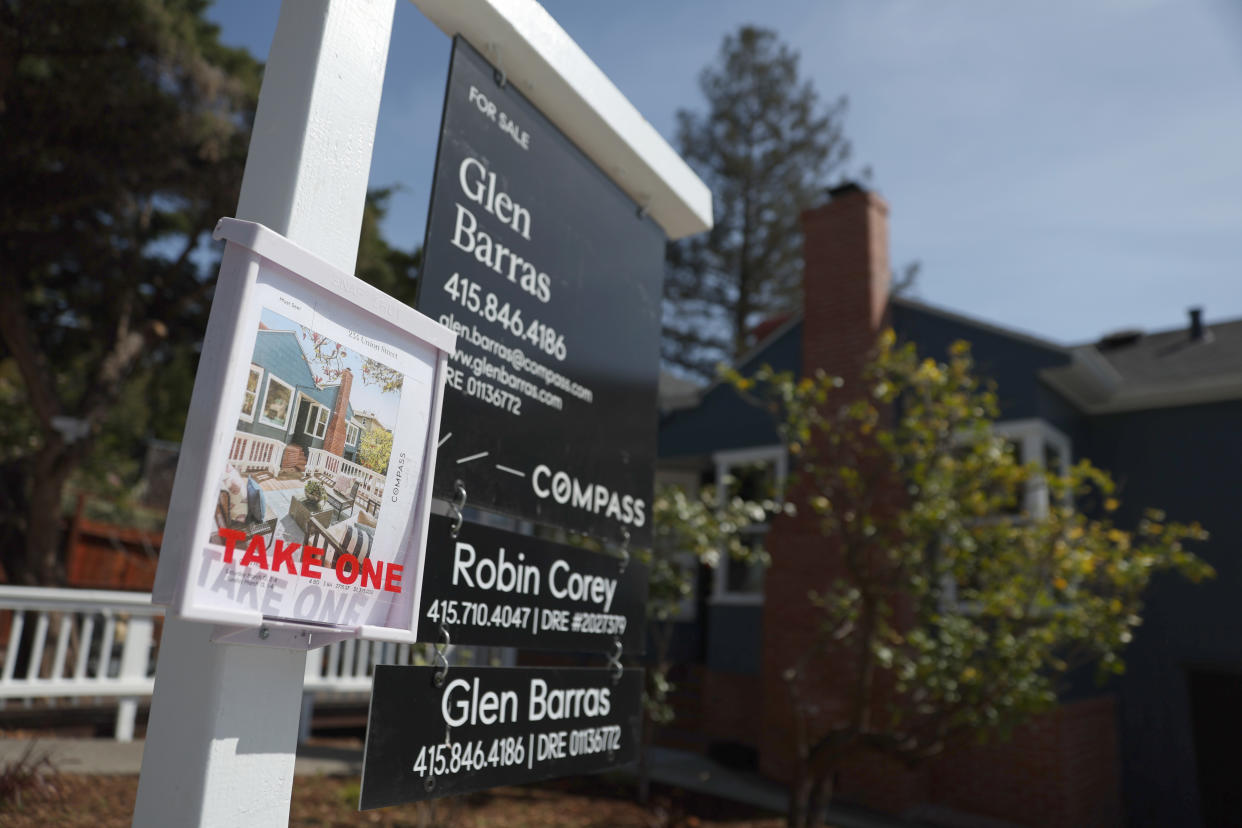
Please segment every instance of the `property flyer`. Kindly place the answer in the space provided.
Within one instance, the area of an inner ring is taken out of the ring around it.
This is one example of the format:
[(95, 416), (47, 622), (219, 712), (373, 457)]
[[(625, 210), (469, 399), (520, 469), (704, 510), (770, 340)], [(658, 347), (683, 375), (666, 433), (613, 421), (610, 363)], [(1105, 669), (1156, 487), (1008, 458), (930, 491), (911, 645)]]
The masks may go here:
[(297, 290), (280, 267), (264, 266), (240, 324), (239, 344), (248, 357), (231, 369), (224, 410), (234, 412), (214, 463), (214, 509), (191, 572), (191, 603), (199, 609), (257, 612), (268, 618), (346, 627), (387, 624), (416, 602), (421, 563), (412, 525), (429, 437), (429, 419), (437, 356), (435, 349), (326, 292)]

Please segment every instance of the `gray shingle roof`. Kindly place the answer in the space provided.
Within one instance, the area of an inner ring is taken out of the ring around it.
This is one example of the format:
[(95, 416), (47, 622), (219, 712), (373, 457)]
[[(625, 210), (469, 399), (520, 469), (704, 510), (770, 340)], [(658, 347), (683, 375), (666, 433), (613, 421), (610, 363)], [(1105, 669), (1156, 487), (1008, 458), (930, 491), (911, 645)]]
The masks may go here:
[(1136, 332), (1106, 338), (1100, 342), (1073, 348), (1071, 365), (1046, 370), (1040, 374), (1046, 382), (1085, 409), (1094, 413), (1194, 404), (1242, 398), (1242, 319), (1206, 325), (1202, 337), (1193, 339), (1189, 326), (1147, 334)]

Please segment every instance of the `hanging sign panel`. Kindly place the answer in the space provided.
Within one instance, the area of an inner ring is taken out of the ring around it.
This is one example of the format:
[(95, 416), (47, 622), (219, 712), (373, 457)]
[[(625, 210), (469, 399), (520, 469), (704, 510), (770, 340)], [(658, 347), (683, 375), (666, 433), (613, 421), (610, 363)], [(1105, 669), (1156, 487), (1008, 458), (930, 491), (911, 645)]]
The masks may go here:
[[(308, 625), (315, 635), (358, 636), (413, 642), (423, 568), (435, 442), (448, 354), (455, 335), (420, 314), (323, 262), (263, 225), (224, 218), (215, 235), (227, 241), (177, 472), (154, 598), (186, 618), (240, 627)], [(314, 646), (311, 636), (303, 633), (291, 646)], [(168, 550), (190, 550), (180, 557)]]
[(449, 667), (440, 687), (434, 682), (438, 668), (379, 665), (375, 671), (364, 754), (359, 808), (367, 809), (573, 774), (596, 772), (636, 760), (641, 726), (642, 669), (628, 669), (614, 675), (602, 669), (496, 668)]
[(455, 37), (417, 300), (420, 310), (458, 334), (457, 351), (450, 360), (435, 486), (437, 496), (452, 499), (461, 480), (472, 504), (614, 541), (628, 534), (636, 546), (649, 546), (664, 245), (664, 233), (544, 116), (462, 39)]
[(440, 626), (445, 628), (452, 643), (525, 648), (611, 652), (619, 639), (626, 653), (643, 652), (648, 573), (640, 563), (475, 524), (464, 524), (454, 539), (450, 518), (431, 516), (419, 624), (419, 641), (438, 642)]

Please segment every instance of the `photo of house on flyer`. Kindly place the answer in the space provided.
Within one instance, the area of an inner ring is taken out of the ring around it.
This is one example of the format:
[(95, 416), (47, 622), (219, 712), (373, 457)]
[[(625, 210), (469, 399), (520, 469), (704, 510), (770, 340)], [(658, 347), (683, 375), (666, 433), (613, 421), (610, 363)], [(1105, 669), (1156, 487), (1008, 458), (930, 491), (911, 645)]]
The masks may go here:
[(396, 370), (269, 310), (263, 310), (236, 431), (220, 487), (216, 527), (245, 531), (246, 535), (265, 534), (269, 547), (277, 539), (325, 548), (327, 566), (346, 551), (362, 560), (369, 556), (386, 481), (393, 436), (391, 424), (395, 425), (403, 378)]
[(426, 398), (430, 361), (330, 320), (305, 303), (260, 284), (268, 298), (258, 310), (250, 359), (237, 381), (242, 393), (213, 494), (214, 507), (194, 579), (196, 603), (216, 609), (257, 611), (266, 617), (344, 626), (384, 624), (388, 609), (403, 597), (406, 605), (418, 562), (405, 559), (403, 547), (427, 439), (427, 412), (417, 401)]

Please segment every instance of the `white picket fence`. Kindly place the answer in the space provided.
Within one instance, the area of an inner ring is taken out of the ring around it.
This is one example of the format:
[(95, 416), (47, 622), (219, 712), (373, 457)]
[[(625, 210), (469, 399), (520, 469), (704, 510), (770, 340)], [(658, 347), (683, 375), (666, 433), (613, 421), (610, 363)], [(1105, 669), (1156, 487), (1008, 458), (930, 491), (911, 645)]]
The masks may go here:
[(279, 473), (285, 444), (279, 440), (237, 431), (230, 447), (229, 460), (239, 471), (248, 472), (258, 470), (265, 470), (274, 475)]
[(382, 497), (387, 478), (361, 465), (320, 449), (309, 449), (306, 471), (312, 474), (322, 471), (334, 476), (342, 472), (361, 483), (360, 490), (378, 501)]
[[(139, 702), (152, 694), (162, 608), (151, 605), (149, 593), (5, 586), (0, 584), (0, 630), (7, 620), (9, 627), (0, 676), (0, 717), (5, 705), (55, 707), (117, 700), (114, 736), (119, 741), (132, 741)], [(303, 734), (308, 735), (312, 700), (364, 700), (370, 692), (372, 675), (377, 664), (428, 664), (429, 648), (419, 645), (348, 640), (309, 652), (307, 657)], [(454, 664), (511, 664), (512, 651), (488, 648), (459, 649), (449, 657)]]

